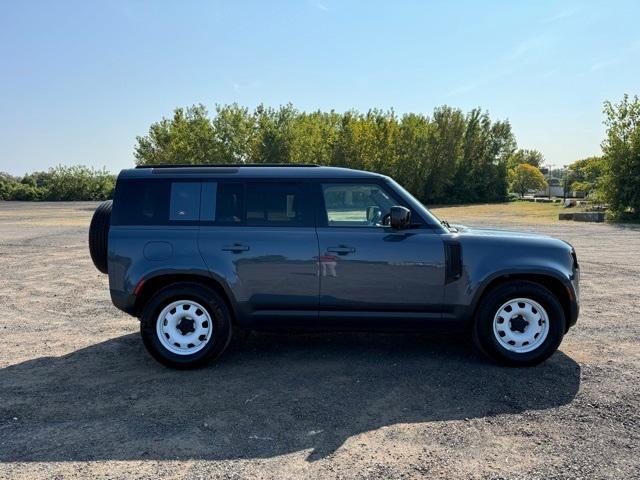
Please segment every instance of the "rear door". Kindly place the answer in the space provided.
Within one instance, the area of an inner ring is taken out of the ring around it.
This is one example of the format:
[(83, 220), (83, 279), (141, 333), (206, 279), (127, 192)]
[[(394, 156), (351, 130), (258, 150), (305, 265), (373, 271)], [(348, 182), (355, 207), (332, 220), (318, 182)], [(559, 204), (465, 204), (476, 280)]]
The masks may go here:
[(244, 182), (224, 181), (203, 183), (199, 245), (201, 253), (209, 269), (214, 275), (222, 278), (230, 287), (238, 305), (242, 321), (258, 323), (285, 320), (289, 318), (317, 319), (319, 287), (317, 271), (318, 244), (315, 229), (315, 211), (313, 199), (305, 182), (288, 181), (250, 181)]

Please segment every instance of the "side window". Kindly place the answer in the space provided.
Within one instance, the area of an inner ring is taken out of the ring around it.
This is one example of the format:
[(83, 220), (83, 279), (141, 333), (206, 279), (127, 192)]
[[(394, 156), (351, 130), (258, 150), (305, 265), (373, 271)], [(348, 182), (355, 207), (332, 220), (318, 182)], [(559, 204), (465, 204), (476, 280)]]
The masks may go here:
[(196, 182), (174, 182), (171, 186), (171, 195), (169, 215), (169, 220), (174, 221), (198, 221), (200, 213), (200, 194), (201, 184)]
[(215, 221), (220, 223), (239, 224), (244, 221), (244, 185), (241, 183), (233, 183), (219, 182), (217, 186), (215, 209)]
[(163, 225), (167, 223), (169, 216), (169, 199), (170, 183), (165, 181), (125, 180), (117, 183), (112, 220), (113, 225)]
[(390, 212), (390, 208), (397, 204), (383, 188), (376, 184), (352, 184), (343, 183), (339, 184), (323, 184), (322, 187), (326, 211), (328, 226), (371, 227), (382, 227), (384, 217)]
[(251, 226), (314, 226), (313, 209), (303, 184), (295, 183), (249, 183), (247, 185), (247, 201), (246, 223)]

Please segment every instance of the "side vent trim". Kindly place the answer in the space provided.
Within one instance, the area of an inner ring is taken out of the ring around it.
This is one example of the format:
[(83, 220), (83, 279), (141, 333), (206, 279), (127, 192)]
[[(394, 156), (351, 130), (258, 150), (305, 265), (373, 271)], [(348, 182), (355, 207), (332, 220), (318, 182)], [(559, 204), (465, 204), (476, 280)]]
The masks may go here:
[(463, 266), (462, 261), (462, 256), (461, 245), (456, 242), (445, 242), (445, 259), (446, 263), (445, 282), (447, 284), (459, 279), (462, 275)]

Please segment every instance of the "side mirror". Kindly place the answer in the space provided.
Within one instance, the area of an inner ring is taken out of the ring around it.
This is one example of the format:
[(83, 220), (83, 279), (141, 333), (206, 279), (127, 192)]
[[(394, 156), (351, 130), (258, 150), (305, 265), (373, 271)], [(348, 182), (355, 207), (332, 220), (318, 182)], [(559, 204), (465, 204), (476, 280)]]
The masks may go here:
[(410, 218), (411, 214), (409, 209), (401, 206), (392, 206), (390, 210), (390, 226), (395, 229), (407, 229), (410, 225)]

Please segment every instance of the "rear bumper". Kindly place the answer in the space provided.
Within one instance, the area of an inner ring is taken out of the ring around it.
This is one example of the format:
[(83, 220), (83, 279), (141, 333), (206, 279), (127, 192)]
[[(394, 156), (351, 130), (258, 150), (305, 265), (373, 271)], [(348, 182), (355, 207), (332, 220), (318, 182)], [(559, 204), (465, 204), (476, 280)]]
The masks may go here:
[(125, 292), (110, 289), (110, 294), (112, 302), (115, 307), (131, 315), (135, 315), (135, 304), (136, 296), (133, 294), (129, 294)]

